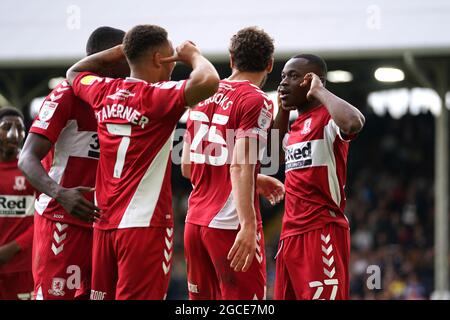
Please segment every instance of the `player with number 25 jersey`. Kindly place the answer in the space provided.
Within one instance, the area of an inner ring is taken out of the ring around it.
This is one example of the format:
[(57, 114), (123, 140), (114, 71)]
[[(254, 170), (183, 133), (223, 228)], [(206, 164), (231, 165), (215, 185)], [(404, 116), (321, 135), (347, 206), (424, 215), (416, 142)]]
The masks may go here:
[(232, 75), (227, 79), (221, 80), (218, 92), (212, 97), (202, 102), (190, 111), (183, 151), (183, 175), (191, 180), (193, 188), (189, 201), (185, 229), (185, 254), (187, 263), (189, 299), (265, 299), (266, 282), (264, 241), (256, 182), (260, 166), (259, 160), (266, 143), (268, 131), (272, 123), (273, 103), (260, 88), (272, 67), (273, 44), (271, 39), (264, 31), (250, 26), (239, 31), (232, 37), (230, 49), (231, 55)]

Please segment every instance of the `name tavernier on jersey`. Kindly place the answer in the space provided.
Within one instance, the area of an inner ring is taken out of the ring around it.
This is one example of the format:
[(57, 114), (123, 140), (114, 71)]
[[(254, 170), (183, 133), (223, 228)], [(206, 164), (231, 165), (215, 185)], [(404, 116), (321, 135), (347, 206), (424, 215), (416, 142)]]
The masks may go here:
[[(98, 122), (106, 122), (107, 119), (114, 118), (118, 118), (127, 120), (129, 123), (140, 126), (143, 130), (149, 122), (148, 117), (142, 115), (140, 112), (129, 106), (125, 106), (119, 103), (114, 103), (111, 105), (108, 104), (99, 111), (95, 113)], [(118, 90), (115, 94), (108, 96), (109, 99), (118, 100), (124, 100), (130, 96), (134, 96), (135, 94), (127, 90)]]

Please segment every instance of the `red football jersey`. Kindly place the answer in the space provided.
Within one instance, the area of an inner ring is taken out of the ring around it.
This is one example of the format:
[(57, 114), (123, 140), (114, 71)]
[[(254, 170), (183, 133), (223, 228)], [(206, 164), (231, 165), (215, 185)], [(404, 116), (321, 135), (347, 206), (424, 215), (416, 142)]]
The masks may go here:
[[(191, 180), (193, 187), (189, 200), (186, 222), (203, 226), (222, 229), (239, 229), (239, 220), (233, 200), (230, 172), (230, 167), (235, 140), (240, 138), (247, 137), (259, 138), (253, 141), (261, 142), (253, 150), (253, 155), (259, 160), (267, 138), (267, 131), (270, 127), (272, 122), (273, 103), (264, 92), (248, 81), (237, 81), (221, 80), (218, 92), (213, 96), (198, 105), (190, 111), (185, 138), (190, 140)], [(255, 185), (254, 199), (258, 225), (261, 224), (259, 201)], [(255, 183), (259, 168), (259, 161), (255, 170)]]
[(14, 240), (20, 245), (21, 251), (6, 264), (0, 266), (0, 273), (9, 273), (27, 271), (31, 270), (31, 266), (33, 230), (33, 214), (34, 212), (33, 205), (35, 198), (33, 188), (26, 180), (22, 173), (18, 168), (17, 160), (9, 162), (0, 162), (0, 172), (1, 176), (0, 183), (0, 246), (4, 245)]
[[(63, 81), (47, 96), (42, 105), (39, 113), (36, 117), (30, 129), (31, 133), (39, 134), (50, 140), (54, 146), (43, 160), (42, 164), (52, 179), (62, 186), (68, 188), (81, 186), (94, 187), (100, 148), (97, 131), (97, 125), (94, 113), (86, 103), (75, 96), (73, 91), (67, 81)], [(91, 227), (92, 223), (87, 223), (67, 213), (57, 201), (43, 193), (38, 196), (35, 206), (36, 212), (53, 221), (87, 227)], [(83, 194), (90, 201), (95, 201), (93, 192)]]
[(138, 227), (173, 227), (171, 179), (171, 162), (172, 137), (176, 124), (186, 110), (184, 91), (186, 81), (169, 81), (157, 83), (149, 83), (135, 78), (117, 79), (105, 78), (89, 73), (82, 73), (75, 79), (73, 86), (75, 93), (93, 108), (97, 119), (100, 144), (100, 157), (97, 175), (95, 196), (99, 208), (103, 211), (101, 220), (93, 225), (102, 230)]
[(347, 228), (349, 227), (348, 221), (344, 213), (346, 199), (344, 191), (346, 180), (346, 165), (349, 142), (353, 137), (342, 137), (340, 130), (330, 115), (325, 106), (319, 106), (299, 116), (292, 125), (289, 133), (284, 137), (283, 146), (285, 153), (285, 170), (286, 174), (285, 185), (285, 211), (282, 226), (281, 239), (323, 227), (327, 224), (333, 222)]

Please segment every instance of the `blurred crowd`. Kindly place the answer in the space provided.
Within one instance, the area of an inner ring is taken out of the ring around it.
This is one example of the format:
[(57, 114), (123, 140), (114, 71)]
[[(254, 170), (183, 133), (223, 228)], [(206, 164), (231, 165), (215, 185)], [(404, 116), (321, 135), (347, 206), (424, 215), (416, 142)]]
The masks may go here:
[[(366, 113), (366, 125), (358, 138), (351, 144), (348, 162), (347, 185), (347, 204), (346, 213), (350, 221), (351, 233), (350, 289), (351, 299), (429, 299), (433, 289), (433, 250), (434, 234), (433, 225), (434, 205), (433, 200), (434, 120), (431, 114), (424, 114), (416, 116), (407, 115), (400, 119), (393, 119), (388, 115), (381, 117)], [(183, 230), (188, 198), (191, 187), (189, 181), (181, 177), (180, 168), (175, 166), (173, 171), (174, 207), (176, 220), (175, 248), (171, 281), (167, 299), (187, 299), (187, 289), (186, 272), (183, 251)], [(272, 207), (262, 199), (262, 212), (266, 244), (268, 299), (272, 299), (275, 270), (275, 256), (277, 248), (283, 210), (283, 204)], [(378, 284), (370, 279), (374, 267), (379, 267), (381, 278)], [(285, 179), (281, 167), (278, 179)]]

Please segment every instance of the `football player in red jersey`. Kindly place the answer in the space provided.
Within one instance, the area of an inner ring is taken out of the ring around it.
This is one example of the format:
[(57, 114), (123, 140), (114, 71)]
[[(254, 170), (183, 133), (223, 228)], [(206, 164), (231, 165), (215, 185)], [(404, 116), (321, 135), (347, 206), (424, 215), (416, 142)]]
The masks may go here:
[(31, 268), (33, 229), (33, 216), (34, 190), (19, 170), (17, 158), (25, 136), (25, 128), (22, 114), (19, 110), (9, 107), (0, 108), (0, 237), (0, 300), (25, 299), (31, 299), (33, 290), (33, 278)]
[[(100, 157), (95, 193), (98, 206), (102, 211), (101, 218), (94, 224), (93, 269), (91, 299), (165, 299), (170, 276), (173, 241), (173, 221), (172, 194), (170, 181), (172, 138), (175, 127), (188, 106), (192, 106), (214, 94), (217, 90), (219, 78), (216, 70), (193, 43), (188, 41), (179, 46), (175, 53), (165, 29), (154, 25), (138, 25), (128, 31), (122, 45), (81, 60), (69, 69), (67, 75), (77, 95), (91, 105), (97, 117), (100, 146)], [(129, 62), (132, 74), (124, 80), (100, 77), (97, 73), (103, 67), (125, 59)], [(193, 68), (189, 80), (169, 81), (176, 61), (182, 61)]]
[[(32, 125), (20, 157), (19, 166), (34, 187), (41, 192), (35, 204), (35, 228), (33, 250), (33, 271), (36, 299), (84, 299), (89, 298), (91, 274), (92, 222), (96, 214), (92, 189), (94, 185), (99, 155), (99, 145), (95, 115), (87, 104), (76, 97), (67, 81), (63, 81), (45, 99), (38, 115)], [(125, 32), (111, 27), (100, 27), (93, 32), (87, 41), (86, 54), (90, 55), (121, 43)], [(125, 76), (128, 68), (125, 62), (124, 70), (118, 69)]]
[(193, 190), (190, 196), (185, 227), (185, 255), (187, 264), (189, 299), (264, 299), (266, 289), (265, 250), (257, 187), (268, 185), (266, 196), (272, 194), (272, 203), (281, 201), (284, 195), (284, 188), (278, 180), (258, 174), (260, 166), (258, 154), (263, 150), (258, 147), (264, 147), (272, 121), (273, 103), (261, 89), (272, 69), (274, 48), (273, 41), (267, 33), (255, 27), (249, 27), (239, 31), (232, 37), (230, 47), (230, 64), (233, 72), (230, 77), (221, 81), (218, 92), (212, 97), (198, 104), (190, 113), (184, 142), (182, 170), (183, 175), (192, 181)]
[[(282, 79), (278, 89), (280, 108), (275, 121), (274, 128), (279, 129), (285, 155), (286, 187), (285, 208), (276, 265), (275, 299), (349, 299), (349, 272), (350, 238), (348, 221), (344, 213), (345, 203), (346, 164), (349, 144), (363, 127), (365, 119), (361, 112), (352, 105), (336, 96), (325, 88), (327, 69), (325, 61), (320, 57), (309, 54), (302, 54), (294, 57), (285, 64), (281, 77)], [(299, 115), (288, 132), (289, 111), (296, 108)]]

